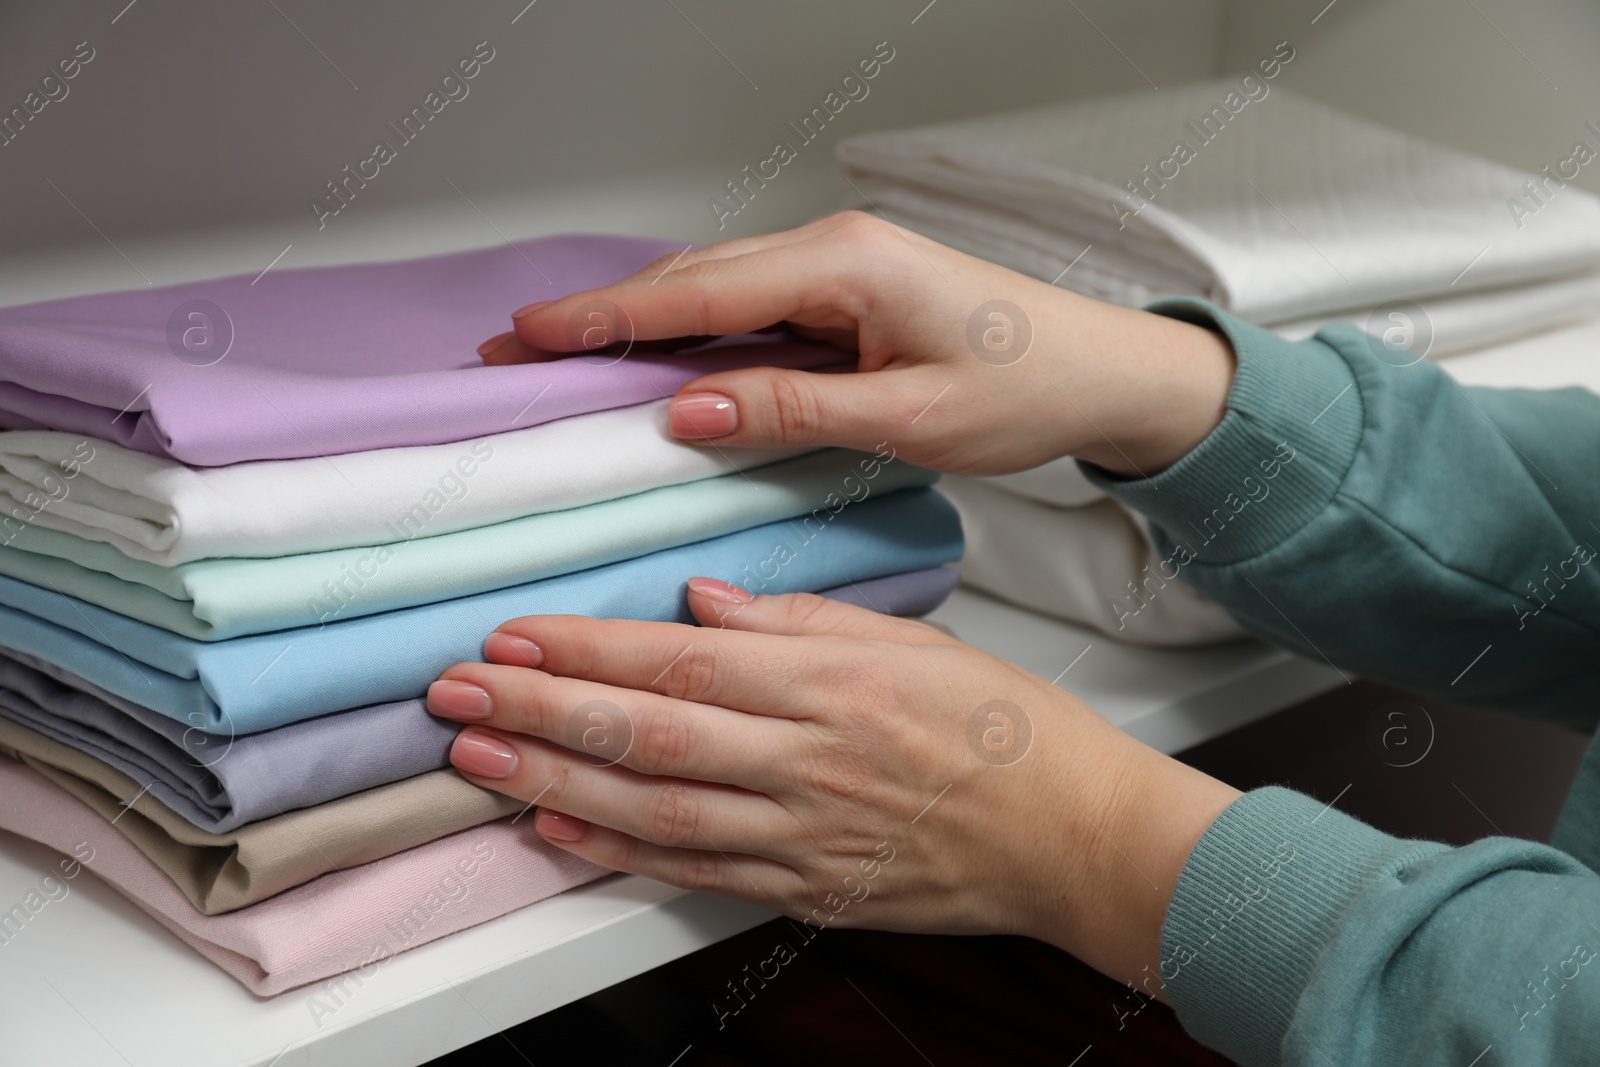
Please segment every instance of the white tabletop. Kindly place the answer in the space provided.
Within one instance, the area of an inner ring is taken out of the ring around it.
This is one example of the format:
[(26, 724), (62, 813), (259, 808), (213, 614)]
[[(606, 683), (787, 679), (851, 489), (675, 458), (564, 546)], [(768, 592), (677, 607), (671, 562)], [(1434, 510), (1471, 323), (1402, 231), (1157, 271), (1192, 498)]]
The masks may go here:
[[(318, 1022), (307, 1002), (318, 985), (265, 1000), (256, 998), (102, 883), (83, 877), (0, 949), (0, 1065), (179, 1067), (419, 1064), (756, 925), (772, 916), (760, 908), (677, 890), (635, 877), (611, 877), (402, 954), (360, 985), (349, 984), (343, 1008)], [(1053, 680), (1070, 664), (1061, 682), (1135, 736), (1167, 752), (1177, 751), (1343, 683), (1332, 668), (1251, 642), (1181, 651), (1139, 649), (960, 590), (934, 617), (977, 646)], [(1500, 385), (1597, 385), (1600, 323), (1590, 323), (1486, 354), (1460, 357), (1446, 364), (1464, 381)], [(130, 284), (121, 262), (101, 247), (0, 264), (0, 305)], [(263, 265), (285, 243), (274, 234), (234, 235), (202, 242), (153, 243), (139, 251), (165, 282)], [(482, 242), (449, 225), (410, 217), (408, 239), (386, 246), (397, 230), (377, 218), (362, 239), (341, 245), (308, 243), (295, 265), (388, 255), (414, 255)], [(490, 205), (490, 213), (515, 233), (617, 228), (649, 231), (648, 218), (600, 223), (583, 196), (561, 203)], [(22, 898), (55, 862), (52, 852), (0, 832), (0, 912)]]

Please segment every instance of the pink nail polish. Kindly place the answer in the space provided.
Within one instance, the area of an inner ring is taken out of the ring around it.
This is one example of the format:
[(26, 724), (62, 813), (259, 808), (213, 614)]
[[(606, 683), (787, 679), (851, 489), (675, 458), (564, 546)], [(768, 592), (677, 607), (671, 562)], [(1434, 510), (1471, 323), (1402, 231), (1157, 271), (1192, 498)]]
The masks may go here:
[(487, 356), (500, 347), (503, 343), (514, 335), (514, 331), (506, 331), (487, 340), (477, 347), (476, 352), (481, 357)]
[(715, 579), (703, 577), (695, 577), (688, 580), (687, 585), (690, 590), (717, 601), (737, 605), (748, 604), (754, 599), (752, 594), (740, 587)]
[(551, 840), (570, 843), (581, 841), (589, 834), (589, 823), (570, 816), (542, 809), (536, 815), (535, 826), (536, 832)]
[(737, 409), (733, 400), (723, 394), (712, 392), (701, 392), (677, 396), (670, 401), (668, 421), (669, 432), (675, 437), (693, 439), (707, 439), (725, 436), (736, 431), (739, 423)]
[(508, 777), (515, 772), (519, 761), (516, 751), (497, 737), (468, 728), (457, 735), (450, 752), (451, 762), (459, 769), (467, 773), (487, 778), (500, 779)]
[(463, 722), (482, 721), (490, 718), (493, 712), (490, 694), (484, 689), (476, 684), (460, 680), (437, 680), (429, 686), (426, 699), (428, 710), (437, 716)]
[(497, 631), (490, 634), (484, 645), (484, 654), (487, 659), (497, 664), (537, 669), (544, 663), (544, 652), (534, 641), (518, 635)]

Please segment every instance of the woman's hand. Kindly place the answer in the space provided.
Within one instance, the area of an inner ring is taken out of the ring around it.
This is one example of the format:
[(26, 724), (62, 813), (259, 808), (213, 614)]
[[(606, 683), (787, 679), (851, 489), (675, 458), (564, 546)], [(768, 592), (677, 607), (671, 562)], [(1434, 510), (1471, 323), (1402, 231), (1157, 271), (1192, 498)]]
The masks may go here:
[(964, 254), (860, 212), (846, 212), (788, 232), (718, 244), (663, 259), (617, 284), (530, 306), (514, 315), (514, 330), (486, 341), (479, 351), (490, 365), (557, 358), (573, 351), (584, 332), (571, 326), (600, 299), (621, 308), (637, 341), (743, 333), (785, 323), (807, 337), (827, 340), (859, 354), (859, 374), (824, 374), (756, 367), (707, 375), (683, 386), (672, 401), (671, 430), (683, 439), (739, 446), (837, 445), (870, 451), (887, 439), (907, 461), (951, 473), (994, 474), (1026, 469), (1070, 453), (1123, 475), (1151, 474), (1173, 463), (1207, 435), (1222, 417), (1234, 362), (1225, 340), (1200, 327), (1082, 297)]
[(429, 689), (430, 711), (472, 724), (455, 741), (451, 760), (473, 782), (539, 805), (536, 830), (554, 844), (606, 867), (754, 901), (813, 924), (921, 931), (1024, 934), (1051, 941), (1114, 976), (1131, 978), (1159, 959), (1160, 928), (1178, 874), (1200, 834), (1238, 793), (1131, 740), (1070, 694), (932, 628), (807, 595), (752, 598), (739, 588), (704, 578), (691, 581), (690, 606), (701, 626), (535, 615), (506, 622), (485, 643), (486, 663), (458, 663)]

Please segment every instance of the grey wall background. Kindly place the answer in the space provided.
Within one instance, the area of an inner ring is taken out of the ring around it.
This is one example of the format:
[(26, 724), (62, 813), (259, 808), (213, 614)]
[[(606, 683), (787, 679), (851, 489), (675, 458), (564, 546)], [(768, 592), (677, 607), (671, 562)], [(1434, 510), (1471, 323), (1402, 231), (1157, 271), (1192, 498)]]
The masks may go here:
[[(259, 269), (292, 243), (283, 266), (415, 254), (559, 229), (644, 232), (699, 241), (782, 228), (837, 206), (849, 191), (834, 171), (833, 146), (847, 134), (1072, 97), (1087, 97), (1243, 70), (1285, 38), (1298, 50), (1281, 84), (1379, 120), (1533, 170), (1562, 157), (1600, 114), (1600, 6), (1589, 0), (952, 0), (827, 0), (782, 4), (727, 0), (398, 0), (229, 0), (9, 0), (0, 6), (0, 115), (8, 113), (82, 40), (96, 57), (0, 154), (0, 304), (54, 294)], [(745, 165), (765, 158), (784, 126), (820, 102), (850, 67), (886, 39), (897, 54), (857, 102), (720, 233), (705, 202)], [(354, 164), (480, 40), (495, 48), (495, 60), (321, 232), (306, 203), (347, 164)], [(1600, 193), (1600, 162), (1577, 181)]]
[(832, 144), (844, 134), (1074, 95), (1092, 95), (1146, 85), (1136, 66), (1158, 83), (1207, 74), (1217, 65), (1221, 0), (1078, 0), (1077, 6), (1034, 0), (941, 0), (920, 15), (928, 0), (827, 1), (781, 4), (712, 0), (537, 0), (473, 0), (469, 2), (257, 0), (126, 0), (9, 0), (0, 7), (0, 110), (8, 111), (77, 43), (87, 39), (97, 52), (61, 102), (50, 104), (0, 156), (0, 253), (99, 239), (47, 179), (125, 251), (150, 234), (245, 223), (281, 223), (285, 241), (318, 233), (306, 202), (347, 163), (353, 164), (478, 41), (489, 41), (496, 53), (461, 102), (449, 105), (350, 206), (349, 217), (455, 198), (446, 176), (470, 197), (562, 195), (619, 182), (661, 179), (662, 194), (685, 200), (667, 215), (674, 234), (703, 240), (716, 233), (703, 200), (744, 165), (767, 157), (785, 121), (808, 112), (880, 40), (897, 50), (863, 102), (852, 104), (771, 190), (770, 204), (738, 224), (753, 233), (835, 204), (846, 188), (833, 177)]
[[(1300, 50), (1286, 78), (1294, 89), (1363, 116), (1533, 172), (1568, 156), (1579, 138), (1600, 152), (1600, 136), (1583, 128), (1586, 121), (1600, 122), (1600, 5), (1591, 0), (1339, 0), (1330, 8), (1327, 0), (1230, 0), (1225, 9), (1223, 67), (1241, 69), (1287, 36)], [(1581, 169), (1576, 185), (1600, 194), (1600, 160)]]

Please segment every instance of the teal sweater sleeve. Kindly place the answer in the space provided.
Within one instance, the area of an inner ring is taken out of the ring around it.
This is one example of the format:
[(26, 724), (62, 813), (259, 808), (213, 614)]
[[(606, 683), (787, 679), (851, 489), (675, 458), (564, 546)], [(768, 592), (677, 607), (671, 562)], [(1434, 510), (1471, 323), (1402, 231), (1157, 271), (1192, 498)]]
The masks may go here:
[[(1358, 674), (1451, 702), (1537, 715), (1592, 730), (1600, 697), (1600, 477), (1600, 399), (1582, 390), (1534, 391), (1463, 388), (1426, 361), (1404, 366), (1355, 327), (1332, 326), (1310, 341), (1290, 343), (1196, 301), (1169, 301), (1151, 310), (1218, 328), (1236, 348), (1238, 366), (1224, 421), (1193, 453), (1153, 478), (1123, 481), (1089, 468), (1098, 485), (1148, 516), (1164, 561), (1149, 594), (1177, 575), (1212, 597), (1257, 635)], [(1181, 874), (1163, 932), (1161, 976), (1180, 1018), (1195, 1036), (1246, 1065), (1555, 1064), (1600, 1062), (1600, 876), (1600, 756), (1590, 751), (1551, 847), (1497, 837), (1461, 848), (1392, 838), (1300, 794), (1275, 788), (1252, 791), (1230, 807), (1203, 836)]]

